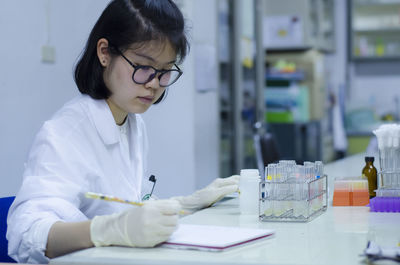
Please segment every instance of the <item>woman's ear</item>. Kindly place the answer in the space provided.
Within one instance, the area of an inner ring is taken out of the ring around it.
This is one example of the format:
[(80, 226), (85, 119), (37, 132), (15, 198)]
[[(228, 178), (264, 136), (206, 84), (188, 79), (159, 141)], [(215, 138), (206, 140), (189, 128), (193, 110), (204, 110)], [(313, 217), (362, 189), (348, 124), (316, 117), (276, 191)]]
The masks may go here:
[(97, 55), (100, 63), (103, 67), (107, 67), (109, 65), (111, 58), (109, 50), (109, 43), (107, 39), (103, 38), (102, 38), (98, 40), (97, 45)]

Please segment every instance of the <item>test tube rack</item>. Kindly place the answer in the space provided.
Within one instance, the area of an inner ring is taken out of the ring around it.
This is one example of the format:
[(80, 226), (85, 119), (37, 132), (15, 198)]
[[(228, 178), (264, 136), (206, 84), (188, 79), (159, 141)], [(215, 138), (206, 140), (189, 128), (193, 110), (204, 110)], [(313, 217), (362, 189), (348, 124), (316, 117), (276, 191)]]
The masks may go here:
[(383, 124), (378, 129), (373, 131), (378, 140), (379, 154), (380, 171), (378, 174), (378, 188), (376, 191), (376, 197), (370, 200), (370, 210), (374, 212), (400, 212), (400, 125), (396, 124)]
[(378, 177), (379, 186), (378, 184), (379, 189), (400, 189), (400, 149), (397, 144), (397, 147), (387, 148), (383, 150), (379, 150), (379, 158), (380, 170), (378, 174), (379, 178)]
[(378, 172), (379, 180), (379, 189), (396, 189), (400, 190), (400, 172), (392, 172), (385, 170)]
[(321, 177), (306, 181), (299, 181), (295, 178), (290, 178), (284, 181), (278, 182), (272, 182), (264, 181), (260, 182), (259, 203), (259, 217), (260, 221), (282, 222), (309, 222), (326, 211), (328, 199), (327, 188), (327, 175), (320, 176)]
[(395, 172), (381, 171), (379, 174), (379, 187), (376, 191), (376, 197), (370, 200), (370, 212), (400, 212), (400, 172)]
[(380, 170), (378, 174), (378, 188), (376, 191), (376, 197), (370, 200), (370, 208), (371, 212), (400, 212), (400, 165), (398, 159), (399, 159), (400, 151), (397, 147), (396, 151), (392, 148), (384, 151), (380, 150), (379, 152)]

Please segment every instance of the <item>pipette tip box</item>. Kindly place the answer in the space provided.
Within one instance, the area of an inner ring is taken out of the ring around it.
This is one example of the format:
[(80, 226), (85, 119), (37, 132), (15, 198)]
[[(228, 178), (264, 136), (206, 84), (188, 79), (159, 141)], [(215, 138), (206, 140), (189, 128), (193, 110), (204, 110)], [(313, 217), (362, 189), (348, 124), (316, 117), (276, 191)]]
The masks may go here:
[(375, 190), (377, 197), (374, 198), (370, 200), (370, 211), (373, 212), (400, 212), (400, 189), (378, 189), (376, 190)]
[(335, 179), (334, 183), (333, 206), (364, 206), (368, 205), (369, 201), (368, 181), (359, 177), (349, 177), (347, 178)]
[(373, 212), (400, 212), (400, 197), (375, 197), (370, 200), (370, 211)]

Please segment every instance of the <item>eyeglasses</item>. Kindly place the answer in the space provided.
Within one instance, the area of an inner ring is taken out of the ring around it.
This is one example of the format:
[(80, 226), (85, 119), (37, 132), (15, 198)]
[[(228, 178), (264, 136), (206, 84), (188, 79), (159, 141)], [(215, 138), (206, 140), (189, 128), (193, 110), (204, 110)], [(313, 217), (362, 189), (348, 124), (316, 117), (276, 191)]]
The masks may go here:
[(145, 84), (153, 80), (156, 76), (159, 80), (160, 87), (167, 87), (171, 85), (176, 82), (183, 73), (179, 67), (175, 63), (174, 66), (178, 69), (171, 69), (167, 70), (163, 69), (159, 70), (151, 66), (141, 65), (136, 65), (127, 58), (124, 55), (118, 48), (114, 47), (114, 48), (134, 69), (132, 76), (132, 80), (137, 84)]

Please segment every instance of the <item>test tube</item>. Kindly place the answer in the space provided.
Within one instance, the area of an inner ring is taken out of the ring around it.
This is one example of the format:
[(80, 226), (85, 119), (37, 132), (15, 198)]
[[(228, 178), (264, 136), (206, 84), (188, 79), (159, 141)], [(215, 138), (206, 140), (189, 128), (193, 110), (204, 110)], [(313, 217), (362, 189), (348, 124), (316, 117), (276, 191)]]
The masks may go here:
[(276, 164), (270, 163), (272, 164), (268, 164), (267, 169), (266, 171), (268, 172), (266, 177), (265, 182), (266, 182), (268, 187), (269, 187), (267, 191), (268, 195), (266, 196), (269, 197), (271, 199), (273, 199), (274, 193), (273, 184), (276, 173)]
[[(400, 158), (400, 125), (397, 125), (395, 134), (395, 138), (394, 142), (395, 148), (396, 148), (394, 161), (395, 161), (395, 170), (398, 174), (400, 170), (400, 162), (399, 164)], [(400, 186), (397, 186), (397, 188), (400, 188)], [(397, 183), (400, 184), (399, 182)], [(399, 181), (399, 179), (397, 180)]]
[(400, 162), (399, 164), (400, 158), (400, 125), (397, 125), (396, 128), (394, 144), (395, 148), (394, 161), (395, 162), (394, 169), (396, 173), (394, 174), (395, 176), (395, 183), (396, 183), (394, 188), (399, 189), (400, 189)]
[(281, 188), (281, 196), (282, 200), (281, 204), (282, 210), (285, 215), (285, 216), (292, 215), (293, 215), (292, 211), (293, 207), (292, 198), (293, 196), (291, 192), (291, 187), (290, 180), (292, 173), (293, 169), (293, 165), (291, 160), (287, 160), (284, 165), (283, 168), (283, 174)]
[(299, 165), (297, 166), (298, 176), (298, 185), (297, 183), (298, 191), (298, 201), (297, 199), (298, 216), (306, 217), (307, 201), (307, 192), (308, 188), (307, 179), (306, 173), (304, 165)]
[(280, 160), (278, 164), (278, 168), (277, 168), (279, 172), (278, 171), (279, 177), (279, 181), (283, 181), (282, 182), (286, 181), (287, 177), (287, 172), (288, 160)]
[[(306, 160), (303, 164), (304, 166), (306, 182), (309, 183), (312, 179), (313, 173), (312, 173), (314, 169), (314, 163), (307, 161)], [(312, 189), (308, 190), (308, 199), (310, 199), (312, 195)]]
[(294, 203), (294, 209), (293, 214), (296, 218), (300, 216), (301, 214), (301, 207), (302, 187), (303, 183), (302, 185), (301, 168), (304, 166), (300, 165), (296, 165), (294, 168), (294, 170), (293, 174), (294, 178), (293, 193), (295, 202)]
[(391, 175), (392, 188), (398, 188), (397, 169), (397, 155), (396, 157), (398, 146), (399, 148), (399, 142), (397, 136), (397, 127), (395, 127), (392, 129), (391, 136), (392, 140), (391, 141), (392, 146), (391, 147), (391, 158), (390, 156), (391, 164), (391, 171), (393, 172)]
[(323, 205), (323, 190), (324, 182), (322, 182), (327, 180), (325, 179), (320, 179), (322, 178), (324, 173), (323, 170), (324, 170), (322, 161), (316, 161), (315, 164), (315, 169), (317, 181), (316, 180), (317, 186), (317, 191), (318, 201), (317, 210), (321, 209)]
[(295, 169), (296, 165), (297, 165), (295, 161), (293, 160), (289, 160), (288, 162), (288, 166), (287, 179), (291, 181), (293, 181)]
[(309, 161), (306, 161), (302, 164), (304, 164), (306, 175), (307, 180), (310, 181), (314, 178), (315, 174), (315, 168), (314, 163)]
[(307, 198), (310, 204), (310, 208), (309, 206), (307, 210), (306, 217), (307, 217), (317, 208), (316, 204), (315, 195), (316, 197), (316, 192), (319, 188), (315, 186), (317, 184), (315, 180), (316, 173), (315, 172), (315, 164), (311, 162), (305, 160), (304, 165), (306, 174), (307, 182), (307, 192), (308, 190)]
[(282, 215), (284, 211), (282, 210), (283, 203), (281, 203), (282, 197), (282, 192), (281, 188), (282, 182), (282, 176), (284, 173), (284, 164), (281, 160), (277, 165), (275, 169), (275, 173), (276, 173), (273, 179), (274, 185), (274, 193), (275, 197), (273, 209), (274, 215), (278, 217)]
[(323, 165), (322, 161), (316, 161), (315, 164), (315, 170), (316, 178), (319, 178), (323, 176)]
[(264, 212), (265, 216), (271, 216), (273, 215), (274, 207), (274, 200), (275, 194), (274, 185), (274, 181), (276, 173), (276, 164), (272, 163), (268, 164), (266, 172), (266, 180), (265, 178), (266, 186), (266, 206)]

